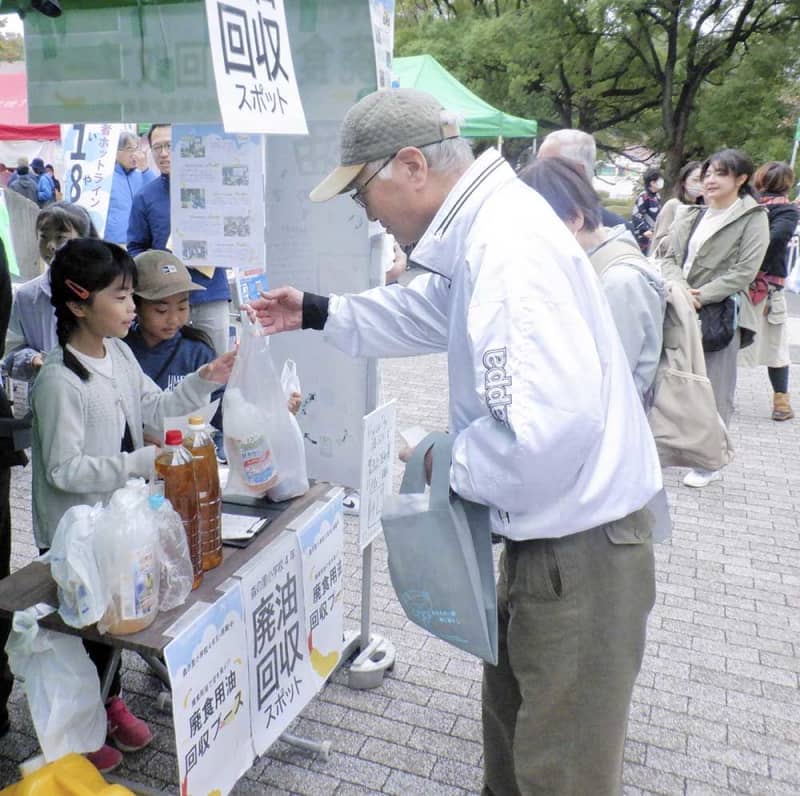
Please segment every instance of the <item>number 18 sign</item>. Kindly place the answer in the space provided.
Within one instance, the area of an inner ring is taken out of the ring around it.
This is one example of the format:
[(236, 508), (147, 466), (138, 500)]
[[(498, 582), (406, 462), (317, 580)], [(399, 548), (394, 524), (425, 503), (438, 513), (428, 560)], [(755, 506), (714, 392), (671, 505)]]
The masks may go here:
[(118, 139), (123, 126), (111, 124), (75, 124), (61, 126), (61, 135), (64, 154), (64, 170), (63, 193), (66, 201), (80, 205), (88, 211), (100, 236), (104, 235), (117, 152)]

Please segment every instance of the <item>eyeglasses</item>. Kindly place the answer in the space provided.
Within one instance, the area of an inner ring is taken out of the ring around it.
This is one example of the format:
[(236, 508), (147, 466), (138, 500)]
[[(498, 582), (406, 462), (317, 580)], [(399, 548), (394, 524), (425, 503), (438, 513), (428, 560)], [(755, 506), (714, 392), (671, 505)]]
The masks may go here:
[(365, 183), (350, 194), (350, 196), (354, 202), (364, 209), (366, 209), (366, 201), (365, 196), (367, 188), (374, 178), (396, 157), (397, 153), (394, 153), (388, 157), (376, 171), (367, 179)]
[(150, 146), (152, 151), (159, 154), (163, 152), (171, 152), (171, 142), (166, 142), (158, 144)]

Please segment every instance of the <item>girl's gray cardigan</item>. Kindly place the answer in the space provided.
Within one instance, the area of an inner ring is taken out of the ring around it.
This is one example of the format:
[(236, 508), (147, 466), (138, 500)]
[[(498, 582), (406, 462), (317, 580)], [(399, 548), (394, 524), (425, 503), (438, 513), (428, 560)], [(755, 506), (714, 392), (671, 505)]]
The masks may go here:
[[(92, 373), (85, 382), (63, 364), (63, 349), (59, 345), (50, 352), (34, 383), (31, 398), (33, 412), (32, 479), (33, 526), (36, 543), (40, 548), (50, 547), (59, 520), (71, 506), (104, 503), (132, 477), (150, 478), (153, 472), (156, 448), (143, 443), (143, 422), (160, 430), (165, 416), (183, 416), (208, 402), (210, 393), (220, 385), (200, 377), (197, 372), (186, 377), (174, 392), (163, 392), (141, 369), (129, 347), (120, 340), (107, 337), (105, 344), (113, 363), (113, 379)], [(129, 427), (135, 450), (130, 453), (120, 452), (121, 441), (112, 430), (118, 428), (118, 405), (122, 410)]]

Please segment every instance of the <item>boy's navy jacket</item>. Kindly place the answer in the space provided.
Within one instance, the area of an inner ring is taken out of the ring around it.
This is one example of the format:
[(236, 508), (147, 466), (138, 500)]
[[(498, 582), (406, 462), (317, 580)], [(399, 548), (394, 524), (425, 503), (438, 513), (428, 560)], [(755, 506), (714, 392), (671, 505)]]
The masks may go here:
[[(142, 337), (140, 327), (135, 322), (125, 339), (144, 372), (163, 390), (171, 391), (188, 375), (215, 358), (214, 350), (203, 342), (186, 338), (180, 332), (169, 340), (160, 342), (150, 349)], [(174, 356), (165, 370), (165, 365), (174, 352)]]
[[(127, 251), (133, 257), (149, 249), (168, 250), (167, 244), (171, 231), (170, 206), (170, 188), (169, 175), (161, 175), (146, 185), (134, 196), (129, 218), (127, 236)], [(197, 304), (230, 299), (230, 291), (227, 279), (227, 271), (223, 268), (216, 268), (210, 280), (194, 268), (190, 268), (189, 272), (193, 282), (204, 287), (205, 291), (193, 291), (190, 295), (190, 304)], [(176, 252), (176, 256), (183, 259), (181, 252)]]

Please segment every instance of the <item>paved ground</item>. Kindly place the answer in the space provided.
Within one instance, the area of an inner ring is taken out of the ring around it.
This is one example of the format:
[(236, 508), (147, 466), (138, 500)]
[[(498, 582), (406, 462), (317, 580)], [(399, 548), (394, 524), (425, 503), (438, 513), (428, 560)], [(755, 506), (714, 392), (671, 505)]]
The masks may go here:
[[(680, 794), (685, 796), (800, 794), (800, 528), (800, 473), (797, 469), (800, 419), (780, 425), (769, 420), (770, 402), (765, 371), (742, 371), (733, 430), (738, 456), (721, 481), (699, 492), (680, 486), (677, 472), (666, 475), (675, 521), (672, 541), (657, 548), (658, 597), (650, 619), (647, 649), (632, 708), (624, 772), (625, 794)], [(309, 794), (317, 796), (381, 793), (424, 795), (478, 793), (481, 784), (480, 671), (476, 662), (422, 632), (406, 620), (389, 585), (383, 546), (378, 545), (373, 594), (374, 629), (396, 644), (399, 662), (380, 688), (369, 692), (349, 691), (342, 675), (336, 676), (291, 729), (298, 734), (332, 741), (334, 750), (327, 763), (279, 743), (239, 781), (235, 794)], [(154, 699), (159, 686), (134, 656), (126, 654), (123, 683), (131, 706), (150, 721), (157, 735), (151, 749), (126, 757), (124, 775), (177, 793), (170, 715), (159, 710)], [(444, 356), (387, 362), (384, 369), (385, 396), (398, 398), (400, 427), (417, 424), (432, 428), (445, 428), (447, 391)], [(17, 763), (36, 752), (37, 746), (19, 686), (11, 704), (13, 731), (0, 742), (0, 787), (15, 780)], [(33, 556), (29, 514), (29, 472), (17, 473), (13, 485), (15, 531), (14, 564), (18, 568)], [(348, 522), (346, 599), (353, 628), (359, 616), (360, 576), (355, 524)], [(800, 385), (800, 368), (794, 367), (792, 381)]]

